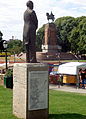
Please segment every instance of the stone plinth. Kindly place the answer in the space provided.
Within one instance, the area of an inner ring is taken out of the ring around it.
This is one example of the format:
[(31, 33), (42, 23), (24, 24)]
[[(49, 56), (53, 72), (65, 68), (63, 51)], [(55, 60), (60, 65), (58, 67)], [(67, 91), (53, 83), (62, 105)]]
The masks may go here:
[(57, 42), (56, 31), (57, 33), (56, 27), (54, 23), (49, 23), (45, 25), (45, 30), (44, 41), (42, 45), (42, 52), (57, 52), (58, 50), (59, 45), (58, 47)]
[(44, 41), (44, 45), (56, 45), (57, 44), (56, 31), (57, 33), (56, 28), (56, 27), (54, 23), (49, 23), (45, 25), (45, 34)]
[(40, 63), (22, 63), (20, 64), (16, 64), (14, 65), (13, 74), (13, 114), (20, 118), (27, 119), (48, 119), (48, 66), (46, 64)]

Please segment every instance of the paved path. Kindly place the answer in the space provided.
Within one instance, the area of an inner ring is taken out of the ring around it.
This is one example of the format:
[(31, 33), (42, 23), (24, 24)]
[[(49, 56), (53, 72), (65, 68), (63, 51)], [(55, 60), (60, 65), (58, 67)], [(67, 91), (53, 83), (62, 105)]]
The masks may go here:
[(82, 93), (86, 93), (86, 88), (84, 89), (80, 89), (82, 88), (77, 89), (76, 87), (72, 86), (60, 86), (60, 87), (59, 89), (58, 85), (54, 85), (50, 84), (49, 87), (49, 89), (56, 90), (64, 91), (69, 92)]

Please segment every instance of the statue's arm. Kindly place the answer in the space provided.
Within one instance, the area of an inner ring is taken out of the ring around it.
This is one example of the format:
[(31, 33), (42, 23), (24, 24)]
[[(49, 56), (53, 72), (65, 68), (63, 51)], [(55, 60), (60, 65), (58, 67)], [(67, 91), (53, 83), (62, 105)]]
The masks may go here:
[(35, 12), (36, 11), (33, 11), (32, 16), (32, 20), (34, 24), (36, 26), (36, 30), (38, 27), (38, 21), (37, 16)]

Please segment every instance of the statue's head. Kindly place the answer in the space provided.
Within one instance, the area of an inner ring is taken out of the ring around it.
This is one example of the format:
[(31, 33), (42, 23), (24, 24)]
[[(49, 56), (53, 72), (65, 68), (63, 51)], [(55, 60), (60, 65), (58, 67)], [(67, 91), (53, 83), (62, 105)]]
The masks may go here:
[(33, 2), (29, 0), (26, 4), (26, 6), (30, 8), (31, 9), (33, 9)]

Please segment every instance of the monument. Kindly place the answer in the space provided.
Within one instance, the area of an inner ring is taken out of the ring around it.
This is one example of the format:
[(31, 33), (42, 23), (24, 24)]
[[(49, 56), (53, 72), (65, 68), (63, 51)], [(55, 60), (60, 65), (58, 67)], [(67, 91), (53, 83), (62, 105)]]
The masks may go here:
[[(52, 12), (50, 13), (52, 14), (46, 13), (46, 14), (48, 22), (47, 24), (45, 24), (44, 34), (44, 38), (42, 46), (42, 52), (38, 52), (37, 55), (37, 59), (40, 60), (57, 60), (58, 58), (59, 51), (61, 50), (61, 46), (58, 45), (57, 33), (56, 35), (57, 31), (57, 29), (55, 24), (53, 22), (55, 18)], [(50, 20), (51, 20), (53, 21), (49, 23), (49, 19)]]
[(27, 5), (27, 9), (24, 14), (24, 24), (23, 37), (24, 45), (26, 49), (26, 62), (28, 63), (19, 63), (14, 64), (13, 73), (13, 114), (18, 117), (20, 118), (27, 119), (48, 119), (48, 65), (46, 64), (40, 63), (36, 63), (36, 53), (35, 44), (36, 30), (38, 25), (38, 21), (34, 10), (33, 9), (33, 3), (32, 1), (28, 1), (26, 5)]
[[(47, 23), (45, 26), (44, 37), (44, 41), (42, 45), (42, 52), (57, 52), (58, 50), (57, 40), (56, 33), (57, 31), (56, 26), (52, 21), (51, 23)], [(48, 22), (49, 22), (50, 18), (53, 22), (55, 18), (52, 12), (50, 13), (52, 14), (46, 13), (46, 14)]]

